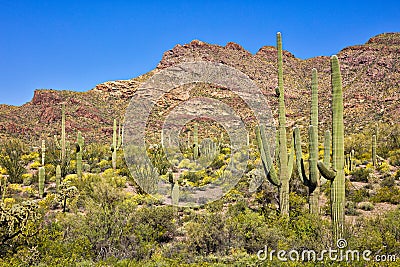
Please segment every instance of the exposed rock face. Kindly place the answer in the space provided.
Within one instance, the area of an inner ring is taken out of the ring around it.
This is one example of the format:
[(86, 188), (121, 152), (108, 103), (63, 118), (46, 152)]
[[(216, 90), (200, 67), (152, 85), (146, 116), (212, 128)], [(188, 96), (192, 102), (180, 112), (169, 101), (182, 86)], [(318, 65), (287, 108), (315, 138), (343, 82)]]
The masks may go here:
[[(277, 81), (276, 48), (271, 46), (264, 46), (254, 55), (244, 49), (238, 44), (229, 42), (226, 46), (212, 45), (195, 39), (187, 45), (176, 45), (173, 49), (166, 51), (156, 69), (146, 74), (130, 80), (111, 81), (100, 84), (88, 92), (82, 93), (48, 90), (36, 90), (32, 101), (20, 107), (0, 105), (0, 133), (4, 136), (13, 135), (26, 138), (41, 138), (59, 133), (61, 117), (60, 107), (62, 102), (67, 103), (67, 131), (73, 141), (77, 130), (83, 131), (87, 140), (108, 140), (112, 132), (112, 122), (114, 118), (122, 118), (130, 99), (140, 84), (159, 71), (182, 62), (207, 61), (222, 63), (235, 68), (249, 76), (263, 91), (274, 114), (276, 115), (277, 100), (275, 96)], [(350, 132), (361, 129), (371, 121), (380, 121), (400, 124), (400, 33), (388, 33), (374, 36), (365, 44), (345, 48), (338, 53), (341, 66), (344, 90), (345, 116), (346, 129)], [(288, 121), (289, 125), (297, 124), (304, 126), (308, 125), (308, 118), (311, 92), (310, 88), (312, 68), (317, 68), (319, 77), (319, 112), (321, 128), (330, 127), (330, 106), (331, 98), (329, 57), (321, 56), (304, 60), (298, 59), (288, 51), (284, 51), (283, 57), (284, 65), (284, 82)], [(168, 104), (164, 107), (173, 106), (175, 102), (184, 101), (196, 94), (180, 89), (165, 95)], [(215, 94), (233, 99), (226, 90)], [(240, 107), (240, 101), (234, 100), (227, 103), (236, 103)], [(214, 91), (208, 90), (209, 95), (213, 95)]]

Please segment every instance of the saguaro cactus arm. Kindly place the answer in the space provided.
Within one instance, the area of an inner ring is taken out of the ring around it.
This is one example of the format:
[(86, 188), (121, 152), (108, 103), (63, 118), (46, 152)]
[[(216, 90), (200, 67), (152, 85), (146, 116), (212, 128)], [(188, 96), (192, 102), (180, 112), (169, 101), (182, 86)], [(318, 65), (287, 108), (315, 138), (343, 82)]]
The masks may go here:
[(323, 162), (319, 161), (317, 165), (318, 167), (318, 169), (322, 176), (326, 179), (332, 181), (335, 179), (336, 175), (337, 172), (333, 169), (328, 168)]
[(298, 171), (300, 178), (304, 185), (308, 186), (310, 185), (310, 181), (307, 175), (306, 174), (305, 166), (304, 165), (304, 161), (302, 157), (302, 153), (301, 142), (300, 132), (298, 127), (295, 127), (294, 129), (293, 136), (296, 154), (296, 163)]
[(265, 133), (264, 126), (262, 125), (256, 127), (256, 134), (257, 142), (260, 153), (261, 158), (264, 170), (268, 180), (274, 185), (280, 187), (281, 183), (278, 177), (275, 169), (273, 165), (272, 159), (270, 153), (270, 147), (265, 136)]

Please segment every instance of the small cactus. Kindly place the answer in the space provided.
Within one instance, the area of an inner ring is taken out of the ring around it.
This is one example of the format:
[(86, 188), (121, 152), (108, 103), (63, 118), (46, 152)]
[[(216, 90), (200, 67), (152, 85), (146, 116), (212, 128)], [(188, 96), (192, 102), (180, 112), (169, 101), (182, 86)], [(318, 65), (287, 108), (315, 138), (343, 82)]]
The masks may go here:
[(4, 201), (7, 189), (7, 177), (2, 175), (1, 173), (0, 175), (0, 188), (2, 192), (1, 191), (2, 196), (1, 198), (2, 202)]
[(193, 156), (194, 160), (197, 160), (199, 158), (200, 154), (199, 146), (198, 133), (198, 124), (196, 124), (194, 125), (193, 138)]
[(56, 170), (56, 190), (58, 193), (59, 189), (61, 182), (61, 169), (60, 165), (57, 165)]
[(45, 169), (44, 167), (40, 167), (39, 170), (38, 184), (39, 188), (39, 197), (42, 198), (43, 198), (44, 192), (45, 173)]
[(177, 206), (179, 203), (179, 191), (180, 187), (177, 181), (177, 179), (172, 185), (171, 200), (172, 198), (172, 205)]
[(371, 147), (372, 153), (371, 152), (372, 156), (372, 162), (374, 167), (378, 166), (377, 165), (376, 147), (377, 142), (376, 135), (373, 135), (372, 138), (372, 149)]
[(117, 168), (117, 152), (120, 148), (122, 144), (122, 135), (124, 134), (121, 134), (121, 125), (119, 125), (117, 134), (117, 123), (116, 119), (114, 119), (113, 126), (113, 136), (111, 148), (112, 156), (112, 166), (114, 170)]
[(82, 179), (82, 156), (83, 152), (84, 140), (80, 131), (79, 130), (77, 135), (76, 150), (76, 161), (77, 175), (79, 179)]
[(46, 152), (45, 140), (42, 140), (41, 152), (42, 156), (41, 161), (42, 166), (45, 166), (45, 150)]

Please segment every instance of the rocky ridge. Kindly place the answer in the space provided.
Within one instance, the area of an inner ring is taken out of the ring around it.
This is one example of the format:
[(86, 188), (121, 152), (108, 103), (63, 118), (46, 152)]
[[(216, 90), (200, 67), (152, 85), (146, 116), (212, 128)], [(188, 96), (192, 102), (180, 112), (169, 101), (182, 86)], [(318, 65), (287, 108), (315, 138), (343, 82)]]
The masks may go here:
[[(3, 137), (16, 136), (32, 140), (49, 137), (59, 132), (61, 115), (60, 106), (62, 102), (67, 103), (67, 132), (72, 140), (77, 130), (81, 130), (89, 140), (104, 141), (110, 138), (113, 118), (123, 119), (124, 111), (136, 89), (151, 76), (164, 69), (182, 62), (208, 61), (226, 64), (239, 70), (248, 76), (261, 88), (275, 116), (277, 115), (277, 100), (274, 92), (277, 82), (276, 49), (272, 46), (263, 46), (254, 56), (238, 44), (229, 43), (225, 46), (213, 45), (201, 41), (195, 40), (188, 44), (176, 46), (170, 50), (166, 51), (155, 70), (133, 79), (105, 82), (86, 92), (81, 93), (68, 91), (36, 90), (31, 101), (19, 107), (0, 105), (0, 133)], [(347, 47), (338, 52), (343, 79), (346, 128), (348, 132), (359, 131), (373, 122), (400, 123), (400, 33), (387, 33), (372, 37), (366, 44)], [(297, 58), (288, 51), (284, 51), (284, 82), (289, 127), (296, 124), (304, 127), (308, 125), (311, 73), (312, 68), (317, 68), (319, 77), (319, 106), (321, 129), (330, 127), (330, 60), (326, 55), (303, 60)], [(165, 106), (161, 105), (160, 109), (173, 106), (178, 102), (187, 99), (188, 95), (182, 95), (177, 90), (177, 94), (167, 94)], [(219, 93), (222, 98), (234, 97), (225, 89)], [(213, 94), (213, 89), (207, 88), (208, 94)], [(188, 94), (195, 96), (197, 92), (193, 91)]]

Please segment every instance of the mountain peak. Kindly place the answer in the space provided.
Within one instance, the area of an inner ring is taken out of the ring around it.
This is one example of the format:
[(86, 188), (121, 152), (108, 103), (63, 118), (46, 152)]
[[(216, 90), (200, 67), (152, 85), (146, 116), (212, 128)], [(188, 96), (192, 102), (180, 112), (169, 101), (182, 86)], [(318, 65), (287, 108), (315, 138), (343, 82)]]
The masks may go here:
[(369, 39), (367, 43), (366, 44), (372, 45), (399, 46), (400, 46), (400, 33), (396, 32), (391, 32), (393, 33), (385, 33), (379, 34)]

